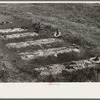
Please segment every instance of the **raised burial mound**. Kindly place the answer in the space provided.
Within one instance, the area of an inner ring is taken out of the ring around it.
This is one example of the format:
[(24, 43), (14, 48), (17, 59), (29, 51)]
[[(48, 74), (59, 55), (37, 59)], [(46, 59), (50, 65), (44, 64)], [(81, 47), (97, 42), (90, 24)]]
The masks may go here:
[[(64, 45), (64, 41), (62, 39), (56, 38), (45, 38), (43, 39), (29, 40), (19, 42), (7, 43), (5, 45), (8, 49), (13, 50), (11, 49), (16, 49), (18, 53), (18, 56), (24, 61), (26, 65), (24, 66), (22, 66), (19, 68), (30, 72), (36, 72), (41, 73), (38, 75), (46, 75), (57, 74), (62, 73), (63, 70), (70, 72), (79, 70), (84, 68), (88, 68), (95, 67), (96, 65), (90, 61), (86, 60), (79, 60), (82, 52), (81, 53), (81, 49), (75, 47), (65, 46)], [(39, 35), (39, 34), (35, 32), (31, 32), (25, 29), (19, 28), (16, 28), (12, 29), (2, 29), (0, 30), (1, 36), (4, 41), (10, 40), (14, 39), (25, 38), (29, 36), (32, 38), (34, 37), (38, 37)], [(68, 62), (73, 60), (78, 60), (80, 61), (75, 61), (68, 63), (65, 64), (65, 62)], [(56, 44), (61, 44), (57, 47), (55, 47)], [(1, 35), (3, 34), (5, 34), (5, 35)], [(30, 49), (25, 49), (28, 48)], [(61, 45), (62, 43), (62, 47)], [(26, 31), (28, 32), (25, 32)]]

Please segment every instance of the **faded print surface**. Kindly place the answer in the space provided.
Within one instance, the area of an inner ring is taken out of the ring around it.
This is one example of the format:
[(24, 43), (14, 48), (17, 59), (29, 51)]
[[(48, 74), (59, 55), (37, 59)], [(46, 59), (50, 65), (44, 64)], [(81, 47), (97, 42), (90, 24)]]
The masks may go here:
[(91, 3), (87, 4), (83, 3), (77, 4), (79, 3), (72, 3), (68, 4), (68, 3), (63, 4), (58, 3), (53, 4), (47, 3), (46, 4), (40, 3), (21, 4), (19, 3), (15, 4), (11, 3), (13, 4), (0, 4), (0, 82), (99, 82), (100, 80), (100, 24), (100, 4), (96, 3)]

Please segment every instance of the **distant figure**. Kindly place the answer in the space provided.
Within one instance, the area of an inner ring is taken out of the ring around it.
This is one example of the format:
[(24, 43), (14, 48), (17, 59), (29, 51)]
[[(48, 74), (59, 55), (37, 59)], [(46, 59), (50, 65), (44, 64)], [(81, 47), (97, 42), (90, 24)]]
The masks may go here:
[(57, 38), (61, 36), (62, 33), (61, 32), (58, 28), (57, 30), (54, 34), (54, 37), (58, 37)]
[(97, 61), (99, 60), (99, 57), (97, 56), (92, 60)]
[(40, 22), (35, 25), (36, 32), (38, 32), (38, 34), (41, 28), (42, 24)]

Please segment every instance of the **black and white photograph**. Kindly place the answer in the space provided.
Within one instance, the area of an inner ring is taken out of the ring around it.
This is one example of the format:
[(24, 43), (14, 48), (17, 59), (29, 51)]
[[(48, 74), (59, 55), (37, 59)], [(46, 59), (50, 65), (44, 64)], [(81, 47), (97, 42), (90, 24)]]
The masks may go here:
[(80, 82), (100, 82), (100, 3), (0, 3), (0, 83), (7, 83), (11, 82), (15, 83), (26, 82), (36, 83), (43, 82)]

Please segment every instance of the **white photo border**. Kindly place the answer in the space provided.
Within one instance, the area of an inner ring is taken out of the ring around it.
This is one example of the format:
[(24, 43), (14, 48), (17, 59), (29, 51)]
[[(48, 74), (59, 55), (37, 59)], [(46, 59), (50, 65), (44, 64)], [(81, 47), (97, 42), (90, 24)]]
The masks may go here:
[[(92, 82), (94, 83), (87, 82), (89, 83), (82, 83), (84, 82), (78, 83), (79, 82), (75, 83), (66, 83), (60, 82), (62, 83), (58, 83), (55, 85), (51, 85), (48, 83), (0, 83), (0, 99), (5, 98), (5, 99), (8, 98), (85, 98), (83, 99), (88, 98), (92, 99), (91, 98), (97, 99), (98, 98), (99, 100), (100, 96), (100, 83)], [(100, 3), (100, 1), (0, 1), (0, 3)], [(53, 83), (55, 84), (54, 81)]]

